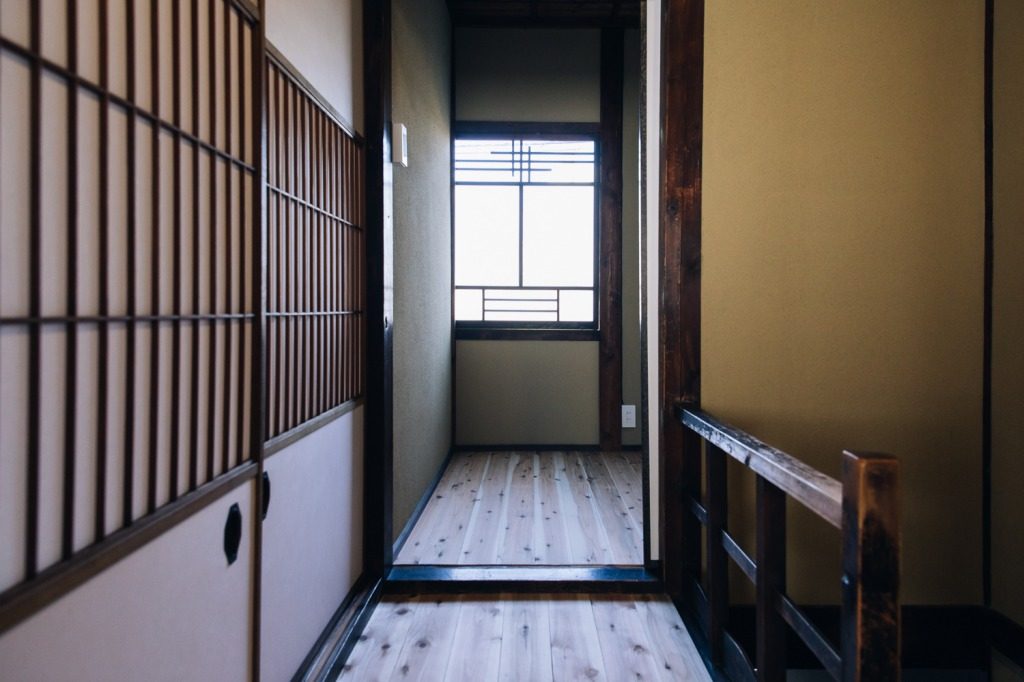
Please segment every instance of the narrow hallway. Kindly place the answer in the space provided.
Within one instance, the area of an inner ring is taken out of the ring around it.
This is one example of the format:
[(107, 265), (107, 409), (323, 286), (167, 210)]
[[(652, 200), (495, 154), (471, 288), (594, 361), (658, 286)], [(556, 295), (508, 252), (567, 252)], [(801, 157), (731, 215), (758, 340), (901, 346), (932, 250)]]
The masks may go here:
[(640, 452), (500, 452), (458, 453), (452, 458), (425, 508), (399, 553), (395, 564), (481, 565), (639, 565), (643, 563), (643, 534), (642, 465)]

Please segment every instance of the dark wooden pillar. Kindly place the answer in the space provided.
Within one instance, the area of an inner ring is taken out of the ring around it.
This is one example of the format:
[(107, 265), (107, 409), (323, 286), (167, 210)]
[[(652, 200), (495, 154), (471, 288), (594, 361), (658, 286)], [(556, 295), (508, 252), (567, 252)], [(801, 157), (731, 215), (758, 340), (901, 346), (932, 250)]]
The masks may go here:
[(391, 116), (391, 0), (367, 0), (364, 4), (364, 45), (366, 234), (366, 350), (367, 364), (366, 385), (364, 493), (364, 571), (372, 576), (381, 574), (392, 562), (392, 524), (393, 414), (392, 397), (393, 375), (393, 244), (392, 175), (390, 138)]
[(659, 325), (661, 438), (660, 448), (661, 516), (661, 550), (666, 588), (675, 599), (683, 596), (684, 576), (700, 574), (700, 526), (684, 507), (684, 491), (699, 496), (701, 470), (699, 437), (683, 428), (673, 414), (677, 401), (698, 407), (700, 399), (700, 304), (702, 107), (704, 0), (662, 0), (661, 131), (659, 265), (660, 319)]
[(603, 29), (601, 39), (600, 137), (600, 245), (599, 290), (601, 298), (599, 308), (599, 404), (600, 446), (603, 451), (621, 449), (622, 355), (622, 203), (623, 189), (622, 166), (623, 104), (623, 54), (624, 38), (622, 29)]

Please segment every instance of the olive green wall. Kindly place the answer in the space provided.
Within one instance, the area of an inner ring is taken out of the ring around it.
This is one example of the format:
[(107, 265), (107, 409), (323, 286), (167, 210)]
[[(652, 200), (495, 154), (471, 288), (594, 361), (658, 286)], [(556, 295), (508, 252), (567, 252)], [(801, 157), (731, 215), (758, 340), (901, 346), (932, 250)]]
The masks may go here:
[[(977, 602), (980, 598), (982, 301), (984, 3), (958, 0), (837, 0), (833, 2), (735, 0), (707, 4), (704, 84), (702, 381), (703, 403), (708, 410), (837, 477), (843, 448), (891, 452), (902, 461), (903, 599), (909, 603)], [(799, 600), (838, 599), (838, 534), (795, 509), (790, 520), (790, 582)], [(747, 494), (736, 494), (741, 518)]]
[(624, 52), (623, 142), (622, 260), (623, 268), (622, 297), (622, 403), (636, 405), (638, 428), (622, 429), (622, 443), (629, 445), (640, 445), (642, 438), (641, 398), (640, 279), (639, 268), (640, 262), (639, 143), (640, 87), (640, 35), (638, 30), (625, 31)]
[(992, 479), (993, 545), (993, 607), (1019, 622), (1024, 623), (1024, 498), (1024, 342), (1024, 4), (1018, 0), (996, 0), (994, 20), (993, 141), (994, 161), (993, 165), (994, 251), (992, 392), (993, 446)]
[[(456, 356), (456, 391), (458, 408), (456, 424), (456, 442), (460, 444), (592, 444), (598, 442), (598, 374), (591, 370), (598, 364), (598, 343), (573, 341), (458, 341)], [(591, 400), (579, 400), (581, 396), (596, 396)]]
[[(458, 342), (456, 349), (456, 443), (461, 445), (526, 443), (597, 444), (599, 437), (597, 344), (592, 342), (473, 342)], [(455, 78), (457, 119), (462, 120), (552, 122), (598, 122), (600, 117), (600, 30), (496, 29), (462, 28), (455, 30)], [(639, 31), (626, 31), (624, 60), (623, 229), (623, 402), (637, 405), (639, 422), (640, 384), (638, 134), (639, 80)], [(569, 386), (552, 389), (546, 372), (567, 356), (573, 372)], [(510, 405), (509, 380), (531, 405)], [(625, 429), (622, 436), (625, 444), (640, 444), (641, 429)]]
[(394, 395), (394, 533), (400, 533), (416, 505), (439, 470), (451, 446), (452, 337), (451, 332), (451, 221), (450, 212), (451, 28), (444, 0), (393, 0), (393, 120), (408, 126), (409, 167), (394, 166)]

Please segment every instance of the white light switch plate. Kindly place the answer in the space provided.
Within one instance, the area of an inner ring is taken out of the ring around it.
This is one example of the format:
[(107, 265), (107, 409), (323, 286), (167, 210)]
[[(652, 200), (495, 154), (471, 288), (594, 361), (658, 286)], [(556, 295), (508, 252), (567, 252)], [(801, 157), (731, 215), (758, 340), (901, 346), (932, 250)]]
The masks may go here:
[(624, 405), (621, 406), (622, 428), (636, 428), (636, 405)]
[(404, 167), (408, 167), (408, 135), (406, 125), (399, 123), (392, 123), (392, 160), (394, 164)]

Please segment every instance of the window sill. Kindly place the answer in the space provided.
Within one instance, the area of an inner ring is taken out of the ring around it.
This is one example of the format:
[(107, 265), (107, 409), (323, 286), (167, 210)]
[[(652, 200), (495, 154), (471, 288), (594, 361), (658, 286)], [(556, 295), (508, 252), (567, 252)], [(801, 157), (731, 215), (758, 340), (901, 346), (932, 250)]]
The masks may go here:
[(600, 336), (599, 330), (593, 329), (553, 328), (511, 328), (489, 327), (465, 327), (456, 325), (455, 330), (455, 340), (536, 340), (545, 341), (598, 341)]

